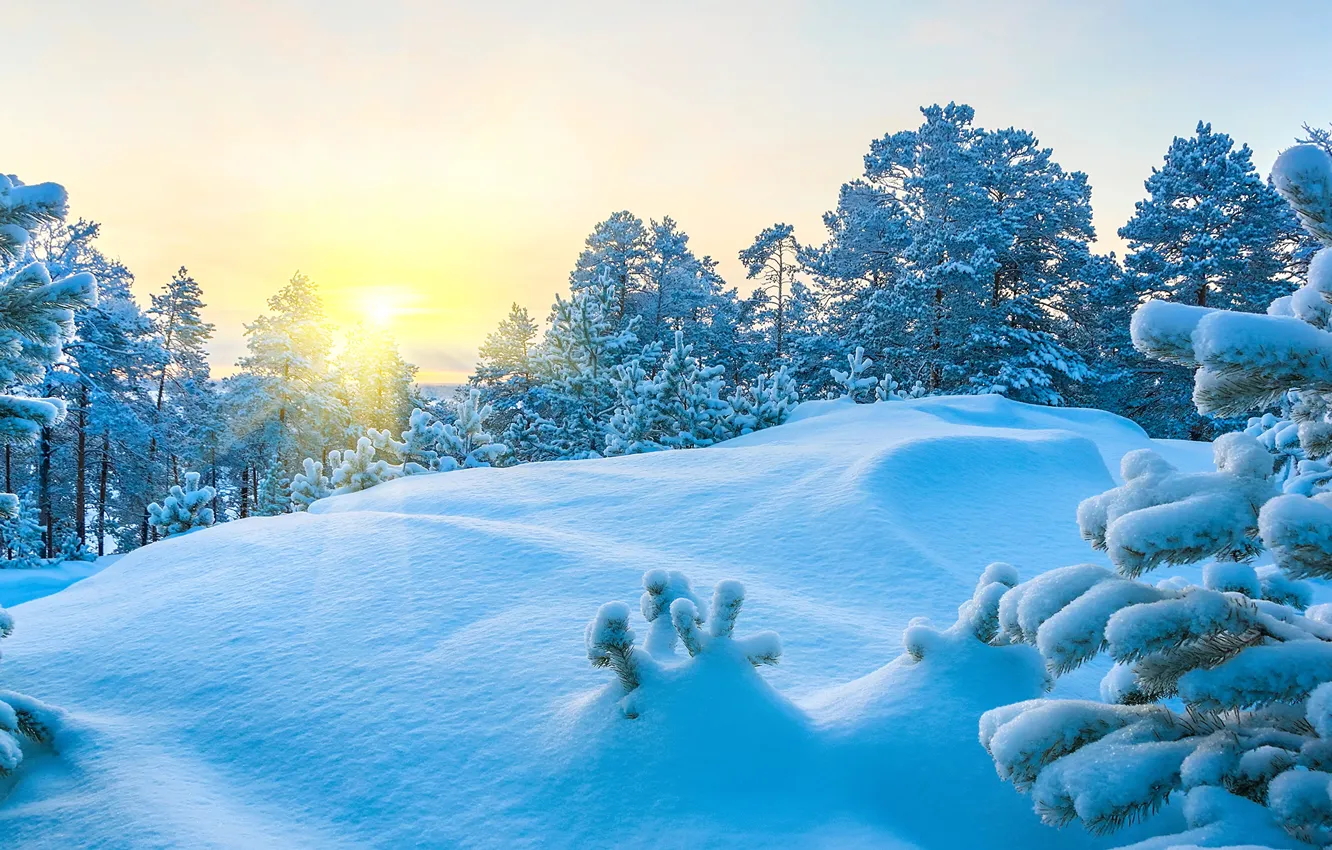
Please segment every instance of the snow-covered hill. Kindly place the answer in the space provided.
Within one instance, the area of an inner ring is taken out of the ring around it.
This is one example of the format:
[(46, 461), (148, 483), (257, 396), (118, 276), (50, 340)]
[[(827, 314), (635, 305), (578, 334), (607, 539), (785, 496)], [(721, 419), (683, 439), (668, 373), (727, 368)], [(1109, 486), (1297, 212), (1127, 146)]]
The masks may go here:
[[(974, 731), (981, 710), (1036, 694), (1029, 655), (944, 636), (920, 664), (900, 658), (902, 629), (919, 614), (946, 628), (987, 562), (1010, 560), (1026, 577), (1054, 566), (1099, 559), (1078, 536), (1073, 513), (1079, 500), (1109, 487), (1120, 455), (1150, 442), (1137, 426), (1099, 411), (1039, 409), (988, 396), (874, 404), (810, 402), (786, 425), (704, 450), (413, 477), (317, 504), (313, 513), (236, 522), (146, 547), (63, 592), (17, 606), (0, 683), (69, 709), (70, 725), (60, 757), (36, 756), (0, 810), (0, 832), (25, 847), (861, 846), (941, 848), (1076, 848), (1108, 844), (1038, 825), (1026, 799), (999, 783)], [(786, 645), (780, 666), (761, 670), (704, 662), (644, 695), (642, 717), (624, 718), (606, 672), (587, 663), (582, 629), (602, 601), (638, 599), (641, 573), (656, 566), (685, 570), (701, 593), (721, 578), (740, 578), (749, 592), (738, 630), (776, 629)], [(1206, 445), (1157, 444), (1181, 468), (1207, 467)]]

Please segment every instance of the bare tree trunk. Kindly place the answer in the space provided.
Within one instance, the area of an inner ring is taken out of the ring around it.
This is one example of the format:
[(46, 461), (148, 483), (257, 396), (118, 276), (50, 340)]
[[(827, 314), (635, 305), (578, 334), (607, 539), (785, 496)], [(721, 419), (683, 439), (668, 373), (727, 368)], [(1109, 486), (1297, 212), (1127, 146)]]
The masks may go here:
[(76, 460), (75, 501), (75, 531), (81, 545), (86, 545), (86, 433), (89, 398), (87, 386), (81, 384), (80, 395), (80, 404), (76, 421), (77, 425)]
[(109, 431), (103, 430), (102, 451), (99, 478), (99, 487), (97, 513), (97, 548), (99, 557), (104, 554), (107, 492), (110, 462), (110, 448)]
[[(11, 450), (11, 446), (7, 443), (4, 448), (4, 456), (5, 460), (4, 473), (5, 478), (4, 485), (4, 492), (12, 494), (14, 491), (12, 484), (12, 476), (11, 471), (12, 467)], [(13, 560), (13, 549), (10, 541), (6, 538), (5, 545), (6, 559)]]
[(43, 542), (43, 558), (50, 558), (54, 556), (54, 527), (51, 499), (51, 463), (53, 451), (53, 429), (45, 426), (41, 431), (39, 449), (39, 510), (41, 521), (44, 525)]
[(239, 515), (242, 519), (249, 516), (249, 467), (247, 463), (242, 470), (240, 492), (240, 504)]

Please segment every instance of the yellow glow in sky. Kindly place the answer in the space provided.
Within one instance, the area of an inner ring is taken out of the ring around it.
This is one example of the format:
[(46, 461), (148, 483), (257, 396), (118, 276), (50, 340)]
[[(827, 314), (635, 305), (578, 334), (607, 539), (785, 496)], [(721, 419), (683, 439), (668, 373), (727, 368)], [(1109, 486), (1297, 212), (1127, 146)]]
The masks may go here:
[(839, 184), (858, 175), (870, 139), (918, 124), (922, 103), (971, 102), (981, 125), (1032, 128), (1065, 167), (1089, 173), (1103, 247), (1108, 249), (1174, 134), (1189, 134), (1200, 117), (1252, 146), (1263, 171), (1304, 122), (1327, 123), (1329, 75), (1320, 27), (1290, 28), (1284, 21), (1327, 16), (1324, 0), (1254, 4), (1212, 2), (1147, 3), (687, 2), (672, 4), (296, 0), (183, 3), (165, 0), (46, 0), (4, 8), (6, 43), (0, 69), (15, 95), (0, 169), (31, 181), (58, 180), (70, 190), (74, 214), (103, 222), (102, 248), (129, 264), (145, 297), (185, 264), (203, 285), (217, 333), (211, 361), (224, 374), (243, 349), (242, 328), (298, 268), (319, 283), (334, 321), (384, 326), (427, 381), (457, 381), (471, 370), (477, 346), (516, 300), (543, 318), (593, 224), (624, 207), (645, 219), (670, 213), (690, 235), (695, 252), (716, 256), (728, 281), (745, 288), (736, 252), (774, 221), (789, 221), (802, 241), (822, 242), (821, 214), (835, 204)]

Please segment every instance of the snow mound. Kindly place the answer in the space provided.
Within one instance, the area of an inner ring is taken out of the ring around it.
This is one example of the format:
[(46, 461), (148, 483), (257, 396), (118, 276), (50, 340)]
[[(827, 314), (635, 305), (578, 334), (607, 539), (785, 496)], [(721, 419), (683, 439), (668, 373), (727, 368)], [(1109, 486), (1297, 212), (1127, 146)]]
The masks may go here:
[[(0, 832), (25, 847), (656, 846), (808, 846), (1074, 848), (1108, 845), (1039, 825), (1026, 799), (999, 782), (974, 732), (983, 710), (1039, 693), (1040, 675), (1028, 648), (989, 649), (956, 630), (912, 628), (930, 647), (919, 660), (902, 655), (902, 633), (914, 616), (950, 625), (989, 561), (1011, 560), (1024, 576), (1092, 557), (1074, 521), (1077, 501), (1110, 487), (1122, 453), (1153, 445), (1134, 424), (1102, 412), (1035, 408), (990, 396), (857, 404), (809, 402), (787, 424), (703, 450), (415, 476), (316, 503), (310, 513), (239, 521), (154, 544), (59, 593), (18, 606), (2, 669), (4, 685), (66, 709), (69, 730), (57, 755), (36, 756), (0, 808)], [(651, 569), (681, 570), (701, 589), (728, 577), (745, 583), (744, 634), (773, 629), (783, 638), (781, 664), (757, 670), (729, 655), (706, 655), (640, 690), (637, 719), (625, 718), (614, 677), (587, 664), (583, 627), (604, 601), (636, 599)], [(1176, 444), (1169, 458), (1183, 469), (1205, 469), (1210, 448)]]

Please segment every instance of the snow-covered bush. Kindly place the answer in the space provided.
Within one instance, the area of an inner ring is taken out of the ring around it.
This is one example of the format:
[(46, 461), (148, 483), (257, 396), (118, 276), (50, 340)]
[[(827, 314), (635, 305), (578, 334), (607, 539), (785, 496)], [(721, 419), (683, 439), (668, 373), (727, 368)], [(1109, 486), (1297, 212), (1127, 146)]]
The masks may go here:
[(302, 471), (293, 476), (290, 486), (290, 504), (294, 512), (306, 511), (315, 502), (332, 494), (329, 477), (324, 474), (324, 464), (311, 458), (304, 458)]
[[(651, 626), (647, 640), (640, 646), (629, 623), (630, 607), (624, 602), (604, 603), (584, 630), (587, 655), (594, 667), (612, 668), (626, 697), (620, 704), (627, 718), (638, 717), (642, 708), (636, 693), (641, 685), (671, 667), (686, 664), (700, 655), (724, 653), (755, 666), (777, 663), (781, 655), (781, 641), (774, 632), (761, 632), (745, 637), (734, 637), (734, 629), (746, 596), (742, 583), (732, 580), (721, 581), (715, 586), (708, 612), (705, 616), (687, 578), (680, 571), (651, 570), (643, 576), (644, 592), (640, 601), (641, 612)], [(679, 659), (674, 652), (677, 638), (687, 651), (688, 659)]]
[[(1283, 413), (1252, 420), (1244, 433), (1225, 434), (1215, 442), (1216, 473), (1182, 474), (1150, 449), (1128, 453), (1120, 464), (1125, 484), (1082, 502), (1077, 515), (1083, 537), (1107, 553), (1116, 570), (1085, 564), (1054, 570), (1001, 593), (993, 643), (1028, 643), (1038, 649), (1052, 675), (1063, 675), (1105, 651), (1116, 663), (1101, 683), (1101, 701), (1035, 700), (986, 712), (979, 734), (1003, 778), (1032, 795), (1038, 814), (1050, 824), (1080, 823), (1094, 832), (1108, 832), (1155, 813), (1178, 791), (1188, 794), (1184, 812), (1191, 829), (1236, 842), (1277, 841), (1278, 830), (1321, 847), (1332, 841), (1332, 611), (1323, 605), (1305, 610), (1313, 594), (1300, 578), (1332, 576), (1332, 498), (1323, 461), (1332, 451), (1332, 335), (1323, 329), (1332, 310), (1332, 157), (1317, 147), (1301, 146), (1281, 155), (1272, 180), (1323, 247), (1311, 264), (1309, 281), (1292, 296), (1276, 300), (1266, 316), (1151, 301), (1136, 312), (1131, 329), (1135, 346), (1151, 357), (1196, 368), (1194, 400), (1200, 412), (1231, 416), (1281, 403)], [(1187, 564), (1209, 560), (1201, 587), (1176, 578), (1151, 585), (1136, 579), (1166, 564)], [(1251, 565), (1266, 548), (1280, 569)]]
[[(23, 740), (50, 747), (59, 731), (62, 712), (28, 696), (0, 689), (0, 778), (8, 777), (18, 768), (24, 758)], [(8, 637), (13, 631), (14, 621), (5, 609), (0, 608), (0, 639)]]
[(173, 485), (161, 503), (155, 502), (148, 506), (150, 522), (163, 537), (185, 533), (194, 529), (213, 525), (215, 517), (211, 504), (215, 496), (214, 488), (200, 484), (201, 476), (196, 472), (186, 472), (184, 486)]

